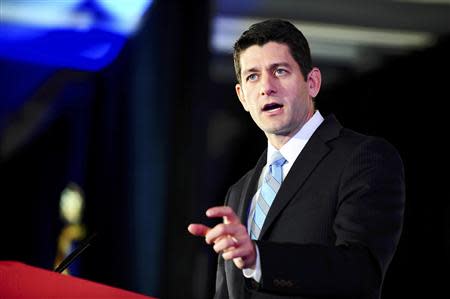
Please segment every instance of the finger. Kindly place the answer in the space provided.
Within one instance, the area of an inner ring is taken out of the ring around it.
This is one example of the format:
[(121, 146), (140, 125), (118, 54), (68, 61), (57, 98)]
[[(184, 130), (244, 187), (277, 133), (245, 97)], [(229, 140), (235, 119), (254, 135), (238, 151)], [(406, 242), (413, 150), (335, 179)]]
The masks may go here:
[(218, 206), (220, 207), (215, 207), (211, 208), (206, 211), (206, 215), (211, 218), (222, 217), (223, 217), (225, 223), (230, 223), (241, 222), (235, 213), (230, 207), (226, 206)]
[(245, 230), (245, 228), (240, 224), (224, 224), (222, 223), (217, 225), (210, 230), (209, 230), (205, 236), (206, 242), (209, 244), (215, 243), (218, 239), (225, 237), (236, 235), (240, 235), (242, 234), (241, 230)]
[(233, 263), (235, 264), (237, 268), (242, 269), (246, 268), (246, 264), (244, 260), (241, 258), (235, 258), (234, 260), (233, 258)]
[(239, 244), (237, 240), (233, 237), (225, 237), (227, 238), (223, 238), (218, 241), (216, 241), (214, 246), (213, 247), (214, 250), (218, 253), (224, 251), (232, 250), (236, 248)]
[(225, 260), (229, 260), (237, 258), (241, 258), (246, 259), (249, 253), (249, 249), (242, 246), (237, 248), (233, 249), (235, 250), (230, 250), (225, 252), (224, 251), (222, 255)]
[(256, 258), (256, 249), (255, 251), (254, 243), (250, 240), (242, 240), (240, 246), (236, 246), (235, 250), (230, 250), (223, 253), (223, 257), (226, 259), (230, 259), (241, 258), (246, 261), (246, 260), (250, 260), (250, 261), (255, 258)]
[(256, 252), (250, 247), (245, 246), (241, 246), (233, 250), (227, 251), (222, 254), (222, 257), (226, 260), (233, 260), (233, 261), (237, 267), (241, 269), (245, 268), (249, 268), (254, 266), (256, 261)]
[(202, 224), (190, 224), (188, 227), (188, 231), (193, 235), (197, 236), (201, 236), (203, 237), (212, 229)]

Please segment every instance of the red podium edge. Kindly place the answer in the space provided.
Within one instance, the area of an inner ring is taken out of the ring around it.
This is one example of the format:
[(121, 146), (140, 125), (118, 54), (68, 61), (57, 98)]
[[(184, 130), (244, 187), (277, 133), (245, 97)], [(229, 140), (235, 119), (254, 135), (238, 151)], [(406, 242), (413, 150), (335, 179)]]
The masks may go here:
[(0, 261), (0, 299), (50, 298), (54, 299), (59, 298), (63, 299), (78, 298), (108, 298), (147, 299), (156, 299), (156, 298), (113, 287), (84, 279), (65, 275), (44, 269), (39, 268), (15, 261)]

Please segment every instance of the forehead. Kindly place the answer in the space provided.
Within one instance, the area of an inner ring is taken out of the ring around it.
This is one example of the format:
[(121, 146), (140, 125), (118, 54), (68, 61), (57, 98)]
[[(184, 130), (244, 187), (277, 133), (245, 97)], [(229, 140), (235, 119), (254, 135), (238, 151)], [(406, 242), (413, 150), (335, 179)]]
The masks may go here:
[(257, 45), (251, 46), (243, 51), (240, 56), (240, 60), (241, 70), (243, 71), (254, 68), (260, 68), (272, 65), (281, 63), (291, 65), (293, 67), (297, 66), (297, 64), (290, 52), (289, 48), (286, 44), (274, 42), (269, 42), (261, 46)]

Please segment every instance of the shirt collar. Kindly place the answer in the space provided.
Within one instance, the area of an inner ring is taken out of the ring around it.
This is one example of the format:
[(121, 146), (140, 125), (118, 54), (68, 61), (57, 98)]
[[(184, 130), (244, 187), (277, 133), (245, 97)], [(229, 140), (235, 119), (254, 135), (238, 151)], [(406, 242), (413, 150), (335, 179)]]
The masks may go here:
[[(318, 110), (314, 114), (303, 126), (288, 142), (281, 147), (280, 151), (283, 156), (287, 161), (287, 163), (291, 164), (295, 161), (302, 150), (312, 135), (323, 121), (324, 119)], [(268, 141), (267, 160), (269, 162), (270, 158), (277, 149)]]

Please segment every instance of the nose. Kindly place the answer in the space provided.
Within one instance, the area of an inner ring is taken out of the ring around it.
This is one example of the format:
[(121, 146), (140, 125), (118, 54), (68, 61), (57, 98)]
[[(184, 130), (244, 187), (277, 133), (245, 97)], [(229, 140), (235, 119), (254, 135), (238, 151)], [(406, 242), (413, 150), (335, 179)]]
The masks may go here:
[(267, 74), (263, 75), (262, 75), (260, 83), (261, 83), (260, 88), (260, 94), (263, 96), (269, 96), (275, 93), (276, 93), (276, 85), (275, 81), (276, 79), (271, 76)]

